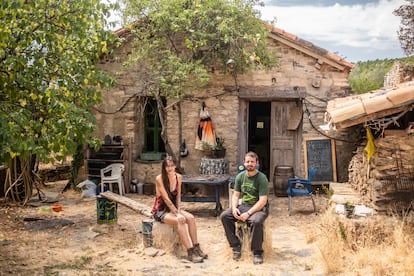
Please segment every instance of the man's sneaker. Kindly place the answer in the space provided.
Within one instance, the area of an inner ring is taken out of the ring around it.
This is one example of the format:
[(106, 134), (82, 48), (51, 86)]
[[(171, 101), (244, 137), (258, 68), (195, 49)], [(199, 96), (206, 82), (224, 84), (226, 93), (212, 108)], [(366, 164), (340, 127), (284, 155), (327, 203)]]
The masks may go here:
[(239, 260), (241, 257), (241, 246), (236, 246), (238, 247), (233, 247), (233, 260)]
[(254, 255), (254, 258), (253, 263), (256, 264), (262, 264), (263, 262), (263, 256), (261, 255)]

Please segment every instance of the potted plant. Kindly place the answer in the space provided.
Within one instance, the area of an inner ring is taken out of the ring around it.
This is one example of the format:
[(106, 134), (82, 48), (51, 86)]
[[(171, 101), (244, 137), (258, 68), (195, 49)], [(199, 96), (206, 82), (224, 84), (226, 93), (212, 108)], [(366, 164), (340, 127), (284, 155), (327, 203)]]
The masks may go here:
[(212, 151), (212, 157), (215, 158), (223, 158), (225, 156), (226, 150), (225, 146), (224, 145), (224, 138), (217, 137), (216, 140), (216, 145)]
[(202, 150), (205, 156), (210, 157), (212, 154), (212, 150), (213, 150), (212, 146), (208, 143), (204, 141), (202, 141)]
[(355, 206), (351, 201), (347, 201), (345, 205), (346, 216), (347, 218), (351, 218), (353, 216), (354, 212)]

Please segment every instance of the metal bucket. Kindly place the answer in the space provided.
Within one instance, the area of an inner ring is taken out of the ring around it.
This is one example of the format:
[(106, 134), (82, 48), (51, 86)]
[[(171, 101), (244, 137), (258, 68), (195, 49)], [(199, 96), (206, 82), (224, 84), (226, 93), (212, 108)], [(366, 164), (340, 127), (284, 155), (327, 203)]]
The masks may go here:
[(293, 167), (285, 165), (281, 165), (275, 167), (273, 179), (273, 184), (274, 192), (275, 196), (283, 197), (287, 196), (287, 192), (286, 192), (288, 185), (288, 178), (293, 178), (294, 176), (294, 172)]
[(153, 243), (152, 236), (153, 220), (143, 220), (142, 223), (142, 227), (143, 241), (144, 247), (151, 247)]

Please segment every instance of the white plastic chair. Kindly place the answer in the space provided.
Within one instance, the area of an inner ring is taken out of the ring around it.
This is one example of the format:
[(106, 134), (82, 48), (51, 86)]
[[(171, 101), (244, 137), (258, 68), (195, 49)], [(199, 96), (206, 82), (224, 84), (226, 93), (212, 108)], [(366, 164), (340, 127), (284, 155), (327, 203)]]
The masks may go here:
[[(118, 185), (119, 195), (123, 195), (125, 191), (123, 177), (123, 173), (125, 169), (125, 165), (118, 163), (113, 163), (104, 168), (100, 170), (101, 178), (101, 192), (105, 191), (104, 190), (105, 184), (109, 184), (109, 190), (113, 192), (113, 188), (112, 184), (116, 183)], [(107, 174), (110, 173), (109, 175)]]

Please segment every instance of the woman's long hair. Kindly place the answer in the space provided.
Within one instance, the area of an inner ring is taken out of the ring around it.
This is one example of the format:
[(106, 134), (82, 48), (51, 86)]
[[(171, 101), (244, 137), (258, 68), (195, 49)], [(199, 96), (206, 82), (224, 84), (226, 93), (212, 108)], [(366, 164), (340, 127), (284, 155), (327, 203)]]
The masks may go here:
[(172, 156), (168, 156), (164, 158), (162, 164), (162, 181), (165, 189), (167, 193), (169, 198), (172, 199), (172, 195), (170, 189), (170, 185), (168, 176), (166, 168), (168, 164), (168, 161), (170, 161), (174, 163), (174, 165), (176, 165), (176, 161), (174, 160)]

